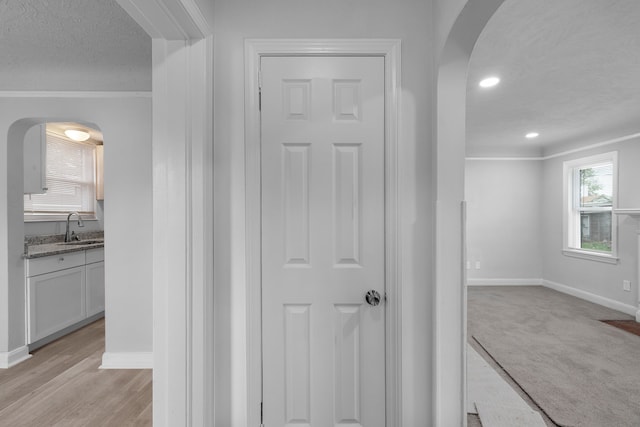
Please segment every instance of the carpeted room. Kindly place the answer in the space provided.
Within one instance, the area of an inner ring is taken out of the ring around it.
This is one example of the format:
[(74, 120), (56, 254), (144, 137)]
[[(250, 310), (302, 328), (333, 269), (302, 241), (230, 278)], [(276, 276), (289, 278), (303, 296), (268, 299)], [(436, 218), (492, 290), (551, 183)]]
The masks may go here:
[(468, 292), (468, 342), (529, 404), (550, 426), (637, 426), (640, 421), (640, 367), (636, 358), (640, 351), (640, 336), (603, 322), (602, 320), (634, 320), (631, 316), (599, 305), (540, 286), (471, 287)]

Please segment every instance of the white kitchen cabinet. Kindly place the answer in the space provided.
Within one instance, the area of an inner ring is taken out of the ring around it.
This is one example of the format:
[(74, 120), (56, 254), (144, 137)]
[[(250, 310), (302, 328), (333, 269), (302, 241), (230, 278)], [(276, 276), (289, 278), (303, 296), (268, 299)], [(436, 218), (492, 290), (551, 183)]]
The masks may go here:
[(99, 313), (104, 311), (104, 248), (99, 248), (91, 249), (37, 258), (27, 259), (25, 263), (26, 279), (26, 297), (27, 343), (30, 344), (47, 337)]
[(25, 135), (23, 148), (24, 158), (24, 194), (41, 194), (47, 192), (46, 175), (46, 125), (42, 124), (31, 127)]
[(85, 298), (85, 266), (80, 266), (38, 275), (27, 279), (29, 307), (28, 338), (30, 344), (82, 320), (86, 317)]
[(86, 267), (85, 265), (86, 280), (85, 284), (86, 288), (86, 315), (89, 317), (104, 311), (105, 301), (105, 283), (104, 250), (101, 248), (86, 251)]

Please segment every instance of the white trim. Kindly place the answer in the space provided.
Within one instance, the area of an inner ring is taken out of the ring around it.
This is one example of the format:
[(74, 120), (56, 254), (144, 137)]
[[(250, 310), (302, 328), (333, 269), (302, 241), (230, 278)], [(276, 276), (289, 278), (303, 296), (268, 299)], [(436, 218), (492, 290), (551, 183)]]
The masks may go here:
[(467, 285), (472, 287), (473, 286), (539, 286), (543, 284), (543, 278), (516, 278), (512, 279), (506, 278), (475, 278), (467, 280)]
[(0, 91), (0, 98), (93, 98), (91, 99), (100, 98), (152, 98), (152, 91)]
[(200, 37), (205, 38), (212, 33), (211, 29), (207, 20), (198, 6), (196, 1), (192, 0), (182, 0), (180, 3), (185, 12), (188, 17), (192, 20), (193, 24), (201, 34)]
[(153, 369), (153, 352), (104, 352), (102, 358), (102, 363), (100, 369)]
[(561, 152), (543, 157), (542, 159), (546, 160), (571, 154), (613, 144), (626, 141), (632, 139), (640, 137), (640, 133), (637, 133), (628, 135), (597, 143), (592, 144), (574, 149)]
[(213, 359), (213, 299), (212, 294), (213, 226), (212, 126), (213, 40), (211, 36), (201, 40), (181, 41), (153, 40), (154, 71), (153, 76), (153, 185), (154, 189), (153, 206), (153, 341), (154, 425), (158, 427), (180, 425), (213, 425)]
[(152, 39), (177, 40), (198, 40), (203, 39), (211, 35), (211, 31), (204, 16), (194, 0), (173, 0), (169, 1), (147, 0), (116, 0), (119, 4), (148, 34)]
[(616, 264), (620, 261), (618, 257), (606, 254), (605, 253), (601, 254), (597, 252), (591, 251), (583, 251), (575, 249), (568, 248), (564, 248), (562, 252), (565, 256), (599, 262), (612, 264)]
[(0, 369), (7, 369), (12, 367), (32, 357), (32, 356), (29, 352), (28, 346), (23, 346), (8, 352), (0, 352)]
[(401, 372), (402, 350), (401, 303), (402, 295), (399, 224), (399, 180), (397, 163), (398, 127), (398, 114), (400, 91), (400, 65), (401, 41), (394, 39), (247, 39), (245, 43), (245, 155), (246, 195), (247, 329), (247, 415), (248, 425), (259, 425), (259, 406), (262, 387), (261, 378), (261, 346), (260, 217), (260, 115), (258, 109), (258, 71), (261, 56), (359, 55), (381, 56), (385, 58), (385, 161), (386, 165), (385, 176), (386, 267), (387, 317), (386, 367), (387, 375), (387, 425), (402, 425), (402, 381)]
[(543, 286), (593, 303), (634, 316), (636, 316), (637, 308), (633, 306), (588, 292), (586, 291), (548, 280), (543, 280)]
[(545, 159), (542, 157), (465, 157), (465, 161), (541, 161)]
[[(55, 214), (45, 215), (47, 214), (24, 214), (23, 218), (25, 223), (46, 222), (65, 222), (68, 214), (59, 215)], [(82, 218), (83, 222), (99, 221), (94, 212), (93, 216), (87, 217), (82, 213)]]
[[(468, 323), (466, 320), (462, 322), (462, 334), (461, 338), (462, 362), (462, 371), (461, 380), (462, 398), (463, 402), (467, 402), (469, 395), (469, 387), (467, 387), (468, 379), (468, 354), (467, 350), (469, 346), (467, 341), (468, 331)], [(467, 233), (468, 203), (464, 199), (461, 204), (461, 230), (462, 252), (461, 267), (467, 265), (468, 261), (468, 253), (467, 248), (468, 244)], [(462, 282), (462, 311), (464, 317), (468, 311), (468, 272), (466, 268), (461, 268)], [(462, 427), (467, 427), (466, 418), (463, 422)]]
[(631, 134), (597, 143), (591, 144), (581, 147), (564, 151), (546, 156), (534, 157), (465, 157), (465, 160), (476, 161), (521, 161), (525, 160), (542, 161), (577, 153), (621, 142), (624, 142), (636, 138), (640, 138), (640, 133)]

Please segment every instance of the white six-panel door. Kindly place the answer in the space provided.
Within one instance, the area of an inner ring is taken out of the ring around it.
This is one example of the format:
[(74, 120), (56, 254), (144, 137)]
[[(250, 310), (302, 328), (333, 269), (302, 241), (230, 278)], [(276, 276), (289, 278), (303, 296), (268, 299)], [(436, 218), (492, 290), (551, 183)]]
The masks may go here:
[[(263, 413), (265, 426), (360, 426), (373, 427), (385, 425), (385, 320), (384, 297), (385, 286), (384, 213), (384, 57), (262, 57), (261, 62), (262, 89), (261, 108), (262, 243)], [(365, 302), (365, 293), (373, 289), (382, 296), (379, 306)]]

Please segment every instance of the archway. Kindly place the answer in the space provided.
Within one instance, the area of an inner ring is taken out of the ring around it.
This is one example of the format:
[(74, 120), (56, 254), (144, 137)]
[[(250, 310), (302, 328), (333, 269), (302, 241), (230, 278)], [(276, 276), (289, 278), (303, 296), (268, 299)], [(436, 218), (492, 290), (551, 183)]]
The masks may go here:
[[(6, 262), (5, 276), (2, 281), (3, 285), (2, 294), (7, 296), (2, 300), (7, 302), (0, 307), (0, 312), (7, 321), (2, 323), (4, 327), (0, 331), (0, 353), (6, 353), (6, 357), (2, 357), (2, 367), (9, 367), (29, 357), (28, 349), (24, 340), (25, 334), (25, 313), (24, 270), (21, 255), (23, 251), (24, 237), (24, 228), (22, 188), (23, 178), (23, 143), (26, 132), (32, 127), (52, 120), (39, 115), (23, 118), (10, 118), (8, 122), (6, 146), (6, 183), (7, 191), (5, 200), (6, 228), (6, 243), (3, 247), (2, 262)], [(95, 124), (85, 123), (91, 127), (98, 128)], [(56, 119), (54, 121), (71, 121)]]
[(436, 164), (436, 186), (435, 287), (434, 310), (435, 314), (434, 331), (434, 425), (466, 425), (466, 411), (465, 407), (466, 385), (465, 363), (466, 359), (466, 283), (464, 265), (464, 228), (465, 213), (464, 196), (465, 120), (466, 102), (467, 70), (470, 57), (477, 40), (490, 18), (505, 0), (485, 0), (466, 3), (451, 27), (439, 57), (437, 73)]
[[(6, 247), (6, 255), (2, 260), (7, 262), (6, 277), (6, 288), (2, 292), (7, 303), (0, 306), (0, 312), (8, 320), (2, 324), (3, 328), (0, 332), (2, 339), (2, 346), (0, 352), (8, 355), (1, 360), (0, 367), (10, 367), (30, 357), (27, 345), (24, 338), (26, 329), (25, 310), (24, 269), (22, 259), (25, 231), (23, 210), (23, 141), (28, 130), (34, 126), (50, 122), (68, 122), (73, 120), (61, 119), (52, 119), (41, 116), (16, 119), (13, 123), (8, 122), (6, 153), (6, 182), (8, 190), (6, 196)], [(99, 129), (98, 125), (88, 122), (82, 124), (95, 129)]]

